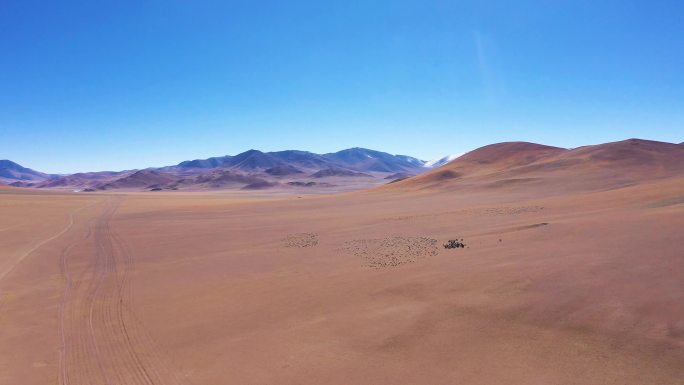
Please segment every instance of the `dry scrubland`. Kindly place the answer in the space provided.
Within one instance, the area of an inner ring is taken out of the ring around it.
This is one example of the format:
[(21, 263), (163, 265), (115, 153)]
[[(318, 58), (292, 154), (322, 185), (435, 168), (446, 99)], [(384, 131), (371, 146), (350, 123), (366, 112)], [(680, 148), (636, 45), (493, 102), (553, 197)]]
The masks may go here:
[[(592, 163), (592, 180), (582, 167), (562, 168), (555, 163), (511, 177), (521, 160), (480, 164), (477, 173), (469, 174), (461, 163), (372, 191), (329, 196), (261, 196), (213, 193), (64, 194), (5, 188), (0, 190), (0, 384), (470, 384), (684, 384), (684, 178), (675, 171), (611, 174)], [(442, 246), (448, 239), (462, 239), (468, 247), (448, 250)]]

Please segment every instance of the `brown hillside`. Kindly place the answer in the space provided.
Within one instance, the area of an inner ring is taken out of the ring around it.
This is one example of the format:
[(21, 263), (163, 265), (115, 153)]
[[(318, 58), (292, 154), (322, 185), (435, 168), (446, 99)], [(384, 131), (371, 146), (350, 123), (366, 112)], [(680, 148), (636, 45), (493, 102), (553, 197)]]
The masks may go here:
[(486, 146), (472, 151), (444, 166), (425, 174), (399, 182), (384, 188), (399, 189), (445, 189), (483, 187), (491, 188), (529, 186), (535, 186), (549, 190), (561, 191), (568, 188), (576, 190), (591, 190), (618, 187), (638, 182), (679, 175), (684, 175), (684, 148), (676, 144), (636, 139), (582, 147), (570, 150), (522, 142), (502, 143)]
[(170, 183), (176, 181), (177, 177), (166, 173), (155, 171), (145, 170), (141, 170), (102, 186), (101, 189), (120, 188), (124, 189), (131, 188), (143, 188), (154, 185), (160, 185)]

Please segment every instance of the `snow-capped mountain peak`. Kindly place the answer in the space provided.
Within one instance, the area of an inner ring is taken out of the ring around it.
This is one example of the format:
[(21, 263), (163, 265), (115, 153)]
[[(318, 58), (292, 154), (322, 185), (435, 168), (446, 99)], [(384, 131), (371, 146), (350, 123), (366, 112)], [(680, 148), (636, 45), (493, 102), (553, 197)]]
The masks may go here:
[(460, 154), (452, 154), (441, 158), (435, 159), (429, 161), (424, 164), (424, 167), (433, 168), (439, 167), (450, 162), (455, 159), (461, 156), (462, 154), (458, 153)]

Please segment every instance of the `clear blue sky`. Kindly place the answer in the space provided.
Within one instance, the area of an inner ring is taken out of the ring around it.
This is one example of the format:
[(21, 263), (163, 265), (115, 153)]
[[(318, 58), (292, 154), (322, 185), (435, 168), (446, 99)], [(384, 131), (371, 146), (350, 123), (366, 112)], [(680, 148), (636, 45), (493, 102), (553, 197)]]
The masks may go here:
[(428, 159), (500, 141), (523, 140), (568, 147), (636, 137), (667, 141), (684, 142), (684, 1), (557, 1), (370, 1), (56, 1), (4, 0), (0, 2), (0, 156), (45, 172), (114, 170), (174, 164), (182, 160), (237, 153), (252, 148), (267, 150), (297, 149), (324, 152), (359, 146)]

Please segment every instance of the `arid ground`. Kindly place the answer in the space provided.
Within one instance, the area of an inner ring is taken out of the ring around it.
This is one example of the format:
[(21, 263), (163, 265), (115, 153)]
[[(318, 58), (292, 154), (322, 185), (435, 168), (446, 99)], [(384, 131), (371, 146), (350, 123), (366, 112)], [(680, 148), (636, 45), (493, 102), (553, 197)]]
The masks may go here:
[[(208, 384), (684, 384), (684, 177), (666, 174), (633, 182), (583, 179), (563, 184), (556, 179), (503, 178), (496, 182), (474, 179), (466, 185), (416, 187), (411, 179), (370, 191), (321, 196), (283, 196), (209, 192), (109, 193), (81, 194), (7, 188), (0, 189), (0, 384), (143, 385)], [(451, 239), (463, 240), (465, 248), (445, 249), (442, 245)], [(444, 170), (424, 177), (438, 183)]]

